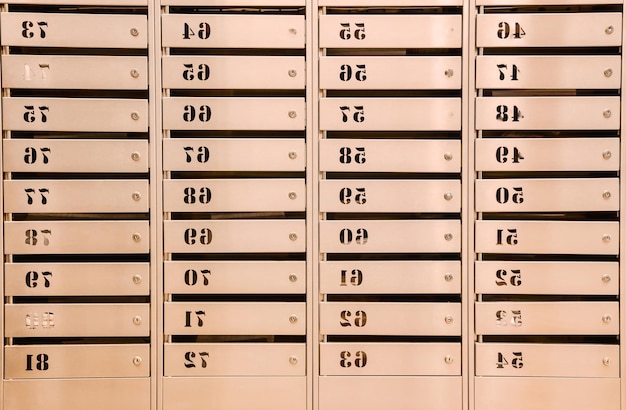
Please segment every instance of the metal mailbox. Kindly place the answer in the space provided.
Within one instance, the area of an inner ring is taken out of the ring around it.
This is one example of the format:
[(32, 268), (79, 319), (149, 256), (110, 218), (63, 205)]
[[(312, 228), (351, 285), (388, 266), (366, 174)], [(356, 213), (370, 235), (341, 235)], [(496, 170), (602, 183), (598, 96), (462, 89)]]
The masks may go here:
[[(251, 6), (305, 6), (305, 0), (246, 0), (244, 5)], [(161, 5), (203, 6), (206, 6), (206, 0), (161, 0)], [(242, 0), (216, 0), (213, 4), (223, 6), (242, 6)]]
[(164, 211), (169, 212), (244, 212), (248, 211), (263, 212), (296, 212), (305, 210), (306, 198), (306, 191), (304, 179), (223, 179), (165, 180), (163, 185), (164, 195)]
[(283, 376), (305, 376), (306, 358), (306, 351), (305, 344), (289, 343), (201, 343), (177, 344), (164, 344), (164, 373), (165, 377), (178, 376), (222, 376), (226, 377), (239, 376), (264, 376), (268, 377)]
[(379, 0), (320, 0), (318, 3), (319, 6), (331, 6), (348, 7), (381, 6), (389, 7), (398, 6), (461, 6), (462, 2), (458, 0), (445, 0), (440, 2), (436, 2), (431, 0), (395, 0), (391, 1)]
[[(148, 0), (71, 0), (72, 4), (81, 5), (96, 5), (100, 6), (105, 5), (131, 5), (135, 6), (146, 5)], [(6, 0), (5, 2), (8, 4), (44, 4), (62, 4), (64, 5), (68, 3), (68, 0)]]
[(163, 75), (163, 87), (167, 88), (190, 89), (305, 89), (305, 57), (282, 56), (162, 56)]
[(150, 283), (149, 263), (113, 263), (5, 263), (5, 284), (4, 291), (6, 296), (50, 296), (54, 295), (63, 296), (148, 295)]
[(475, 307), (475, 332), (480, 335), (617, 335), (619, 331), (619, 304), (615, 302), (601, 302), (585, 301), (584, 303), (578, 302), (476, 302)]
[(306, 269), (305, 262), (293, 261), (166, 261), (164, 265), (164, 289), (166, 293), (177, 294), (297, 294), (306, 293)]
[(347, 301), (345, 302), (321, 302), (320, 307), (320, 334), (325, 335), (413, 335), (446, 336), (461, 336), (461, 303), (427, 303), (357, 302)]
[(461, 142), (456, 140), (405, 140), (383, 139), (325, 139), (320, 141), (319, 150), (320, 171), (333, 172), (434, 172), (459, 173), (461, 169)]
[[(306, 159), (305, 142), (301, 139), (280, 139), (276, 138), (258, 139), (240, 138), (242, 139), (164, 139), (163, 144), (164, 151), (163, 158), (163, 164), (164, 170), (171, 171), (304, 171)], [(259, 155), (260, 151), (264, 155)]]
[(320, 130), (361, 131), (408, 131), (415, 130), (448, 131), (461, 129), (461, 100), (456, 98), (321, 98), (319, 102), (320, 110)]
[(125, 336), (144, 337), (149, 336), (150, 308), (148, 304), (93, 304), (5, 304), (5, 334), (9, 337), (121, 337)]
[(120, 344), (116, 345), (31, 345), (5, 346), (5, 377), (12, 379), (83, 378), (108, 377), (149, 377), (150, 363), (150, 350), (149, 345)]
[(325, 294), (428, 294), (432, 293), (451, 294), (457, 294), (461, 292), (461, 266), (459, 261), (324, 261), (319, 264), (320, 292)]
[(375, 376), (385, 375), (390, 376), (431, 375), (444, 376), (461, 375), (461, 343), (321, 343), (320, 348), (320, 375), (346, 376), (351, 375), (366, 376), (370, 375)]
[(297, 302), (187, 302), (170, 302), (164, 304), (164, 333), (168, 335), (304, 335), (306, 326), (305, 304)]
[(476, 234), (475, 245), (476, 251), (482, 253), (521, 253), (554, 254), (594, 254), (617, 255), (619, 251), (619, 222), (569, 221), (542, 221), (482, 220), (475, 223)]

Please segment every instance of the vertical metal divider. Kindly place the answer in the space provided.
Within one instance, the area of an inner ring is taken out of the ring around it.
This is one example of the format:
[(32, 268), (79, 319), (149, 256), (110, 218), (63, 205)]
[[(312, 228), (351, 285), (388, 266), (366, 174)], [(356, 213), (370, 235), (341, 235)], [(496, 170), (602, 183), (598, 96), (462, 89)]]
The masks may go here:
[[(4, 347), (5, 343), (4, 308), (7, 301), (4, 295), (4, 279), (5, 275), (4, 266), (5, 262), (9, 262), (3, 251), (2, 263), (0, 267), (0, 293), (2, 296), (2, 302), (0, 305), (0, 331), (2, 343), (2, 347), (0, 350), (0, 363), (2, 367), (0, 373), (1, 377), (0, 382), (0, 407), (4, 407), (4, 377), (5, 373)], [(4, 173), (4, 163), (3, 158), (4, 152), (3, 148), (4, 144), (4, 139), (8, 136), (3, 130), (2, 114), (0, 117), (0, 132), (2, 135), (2, 140), (0, 146), (0, 170), (3, 176), (2, 181), (9, 175)], [(0, 200), (0, 211), (2, 216), (0, 226), (0, 249), (4, 250), (4, 201)], [(2, 97), (6, 96), (2, 86), (1, 75), (0, 77), (0, 90), (2, 90), (0, 97), (0, 115), (3, 111)], [(4, 183), (0, 184), (0, 198), (4, 199)], [(0, 12), (5, 12), (8, 8), (8, 4), (0, 4)], [(2, 56), (8, 51), (8, 47), (2, 47)]]
[(620, 349), (619, 357), (620, 361), (619, 371), (620, 381), (620, 409), (626, 408), (626, 383), (625, 379), (626, 373), (626, 347), (625, 343), (626, 333), (626, 307), (624, 304), (623, 298), (626, 293), (626, 278), (624, 262), (624, 255), (626, 255), (626, 228), (624, 225), (624, 217), (626, 197), (626, 184), (624, 178), (624, 171), (626, 168), (626, 147), (623, 139), (626, 126), (626, 111), (624, 107), (624, 84), (626, 84), (626, 63), (624, 59), (624, 49), (626, 41), (626, 25), (624, 22), (624, 10), (622, 7), (622, 26), (621, 67), (621, 86), (619, 95), (621, 99), (620, 126), (620, 166), (619, 173), (620, 179), (619, 184), (620, 188), (619, 217), (620, 229), (619, 246), (619, 294), (618, 299), (619, 303), (620, 329), (619, 335)]

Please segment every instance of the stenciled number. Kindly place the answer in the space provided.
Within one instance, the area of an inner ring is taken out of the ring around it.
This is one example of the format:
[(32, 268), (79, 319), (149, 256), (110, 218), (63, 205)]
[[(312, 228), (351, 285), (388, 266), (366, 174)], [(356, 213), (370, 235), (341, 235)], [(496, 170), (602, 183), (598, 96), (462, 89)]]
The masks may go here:
[[(22, 29), (21, 33), (23, 38), (34, 38), (35, 34), (33, 29), (36, 24), (31, 21), (23, 21), (21, 25)], [(39, 38), (46, 38), (46, 31), (43, 29), (48, 27), (48, 23), (44, 21), (35, 22), (39, 29)]]
[(201, 105), (198, 109), (191, 105), (184, 105), (183, 120), (186, 122), (192, 122), (196, 120), (196, 118), (201, 122), (206, 122), (210, 121), (212, 113), (211, 108), (207, 105)]
[(33, 188), (25, 188), (24, 190), (26, 194), (27, 198), (27, 204), (31, 206), (34, 202), (33, 196), (30, 194), (34, 194), (38, 191), (41, 196), (41, 204), (46, 206), (47, 202), (47, 198), (45, 194), (49, 194), (49, 189), (47, 188), (38, 188), (37, 190)]
[(355, 312), (354, 316), (354, 320), (351, 320), (352, 312), (345, 310), (340, 312), (340, 318), (341, 316), (340, 325), (343, 327), (351, 327), (353, 322), (355, 327), (364, 327), (367, 322), (367, 315), (365, 311), (360, 310)]
[(521, 275), (521, 269), (511, 269), (511, 277), (507, 279), (508, 274), (507, 270), (500, 269), (496, 271), (496, 278), (495, 282), (497, 286), (506, 286), (510, 283), (513, 286), (519, 286), (522, 284)]
[(51, 152), (51, 149), (48, 147), (34, 148), (36, 147), (26, 147), (24, 151), (25, 152), (24, 159), (25, 164), (35, 164), (38, 160), (38, 155), (39, 157), (38, 151), (41, 155), (41, 160), (43, 164), (48, 164), (49, 158), (47, 154)]
[[(509, 158), (510, 151), (508, 147), (504, 146), (501, 146), (496, 149), (496, 160), (500, 163), (507, 163), (510, 157)], [(521, 153), (517, 147), (513, 147), (512, 163), (519, 163), (524, 158)]]
[(48, 271), (44, 271), (40, 273), (35, 271), (28, 271), (25, 276), (25, 282), (28, 288), (34, 288), (38, 286), (39, 282), (40, 276), (43, 277), (44, 283), (44, 288), (49, 288), (51, 284), (50, 279), (52, 276), (52, 272)]
[(506, 326), (510, 323), (514, 327), (522, 327), (522, 317), (521, 310), (511, 310), (511, 315), (510, 320), (507, 310), (497, 310), (496, 313), (496, 325), (501, 326)]
[(193, 37), (197, 36), (199, 39), (204, 40), (209, 38), (211, 34), (211, 28), (208, 22), (202, 22), (198, 24), (197, 33), (192, 29), (189, 23), (184, 23), (183, 39), (190, 39)]
[[(353, 70), (352, 66), (346, 64), (342, 64), (340, 68), (341, 70), (339, 74), (340, 81), (350, 81), (353, 77)], [(356, 70), (354, 73), (354, 79), (357, 81), (365, 81), (367, 77), (366, 74), (366, 64), (355, 64)]]
[(200, 276), (195, 269), (189, 269), (185, 271), (184, 280), (185, 284), (189, 286), (193, 286), (197, 284), (201, 274), (202, 278), (202, 283), (205, 287), (209, 285), (209, 276), (211, 275), (211, 271), (207, 269), (200, 269)]
[[(516, 369), (520, 369), (523, 368), (523, 361), (522, 352), (511, 352), (514, 357), (511, 360), (511, 366)], [(505, 366), (509, 365), (509, 363), (502, 353), (498, 351), (498, 355), (496, 364), (496, 368), (501, 369)]]
[(209, 353), (207, 352), (198, 352), (197, 354), (194, 352), (186, 352), (184, 356), (185, 358), (184, 366), (187, 368), (195, 368), (197, 363), (193, 362), (197, 355), (200, 359), (200, 364), (202, 368), (206, 368), (207, 366), (207, 360), (209, 357)]
[(510, 198), (514, 204), (520, 204), (524, 202), (523, 193), (523, 187), (512, 187), (513, 194), (511, 196), (509, 189), (505, 187), (499, 187), (496, 191), (496, 201), (501, 204), (506, 204)]
[(363, 274), (361, 270), (357, 269), (353, 269), (349, 274), (347, 270), (341, 270), (340, 286), (347, 286), (348, 282), (353, 286), (361, 286), (363, 279)]
[[(193, 147), (189, 146), (185, 146), (183, 149), (185, 153), (185, 159), (186, 163), (191, 163), (194, 159), (200, 163), (207, 163), (210, 157), (210, 153), (209, 148), (205, 146)], [(195, 153), (197, 155), (191, 155)]]
[(340, 155), (339, 158), (340, 163), (345, 164), (349, 164), (353, 161), (358, 164), (362, 164), (366, 162), (365, 153), (365, 147), (354, 147), (355, 152), (353, 157), (353, 149), (349, 147), (342, 147), (338, 150)]
[[(210, 202), (212, 195), (210, 188), (206, 187), (202, 187), (197, 190), (193, 187), (185, 187), (184, 190), (184, 203), (189, 204), (193, 204), (197, 201), (202, 204), (206, 204)], [(198, 190), (198, 195), (195, 194)]]
[(186, 244), (191, 245), (196, 244), (196, 239), (203, 245), (209, 245), (212, 241), (212, 231), (208, 228), (204, 228), (200, 229), (200, 232), (198, 236), (198, 231), (194, 228), (187, 228), (184, 233), (184, 240)]
[[(342, 204), (350, 204), (352, 201), (353, 191), (351, 188), (345, 187), (340, 190), (339, 195), (339, 199)], [(364, 187), (357, 187), (353, 189), (356, 193), (354, 196), (354, 202), (360, 205), (366, 203), (366, 192)]]
[(49, 246), (49, 237), (51, 234), (51, 229), (43, 229), (39, 231), (33, 229), (29, 229), (25, 231), (25, 244), (27, 245), (34, 246), (38, 245), (39, 241), (39, 232), (44, 241), (42, 241), (44, 246)]
[[(497, 37), (501, 39), (505, 39), (509, 37), (511, 33), (511, 28), (508, 22), (501, 22), (498, 24)], [(519, 23), (515, 22), (514, 29), (512, 38), (516, 39), (520, 39), (526, 34)]]
[[(48, 364), (49, 356), (46, 354), (42, 353), (37, 355), (29, 354), (26, 355), (26, 371), (32, 371), (35, 369), (41, 371), (45, 371), (49, 369), (49, 362)], [(37, 360), (33, 369), (33, 359)]]
[(354, 356), (354, 360), (350, 360), (352, 355), (349, 351), (341, 351), (340, 354), (340, 367), (347, 368), (351, 367), (354, 362), (354, 367), (360, 368), (364, 368), (367, 364), (367, 354), (363, 351), (359, 351), (355, 352)]
[(365, 245), (368, 240), (368, 231), (364, 228), (360, 228), (356, 229), (355, 233), (353, 235), (352, 229), (345, 228), (340, 231), (339, 236), (340, 243), (344, 245), (350, 245), (354, 239), (355, 243), (358, 245)]
[[(351, 117), (354, 122), (361, 123), (365, 121), (364, 110), (364, 106), (356, 106), (352, 107), (346, 106), (340, 106), (339, 109), (341, 110), (342, 118), (342, 122), (348, 122), (350, 117)], [(352, 108), (356, 111), (350, 115)]]
[[(342, 28), (339, 33), (339, 37), (344, 40), (348, 40), (352, 38), (356, 40), (362, 40), (366, 38), (365, 27), (365, 23), (353, 23), (355, 24), (347, 23), (339, 23)], [(354, 27), (354, 32), (352, 35), (352, 30)]]
[[(517, 229), (497, 229), (497, 238), (496, 245), (503, 245), (506, 241), (506, 244), (511, 245), (515, 245), (518, 243), (518, 239)], [(506, 235), (504, 234), (506, 230)]]
[(26, 111), (24, 112), (23, 117), (24, 121), (28, 123), (32, 123), (36, 121), (37, 117), (36, 112), (39, 112), (39, 117), (42, 123), (47, 122), (47, 112), (49, 112), (49, 106), (40, 106), (36, 107), (32, 105), (28, 105), (24, 107)]
[(210, 69), (209, 65), (205, 64), (200, 64), (196, 67), (193, 66), (195, 65), (190, 63), (188, 64), (182, 64), (185, 68), (182, 75), (185, 80), (191, 81), (197, 78), (200, 81), (205, 81), (209, 79), (210, 75)]
[(504, 122), (508, 122), (510, 118), (512, 122), (519, 122), (520, 119), (524, 117), (521, 112), (517, 106), (513, 106), (512, 115), (509, 114), (509, 107), (505, 105), (498, 105), (496, 108), (497, 113), (496, 114), (496, 120)]
[[(508, 64), (497, 64), (497, 66), (499, 70), (499, 80), (503, 81), (506, 77), (508, 68)], [(517, 66), (518, 65), (513, 64), (511, 67), (511, 72), (510, 77), (512, 81), (518, 81), (518, 75), (520, 71)]]
[(185, 327), (192, 327), (192, 315), (194, 315), (196, 319), (197, 326), (199, 327), (203, 327), (204, 323), (203, 319), (206, 314), (206, 312), (202, 310), (197, 310), (199, 311), (186, 311), (185, 314)]

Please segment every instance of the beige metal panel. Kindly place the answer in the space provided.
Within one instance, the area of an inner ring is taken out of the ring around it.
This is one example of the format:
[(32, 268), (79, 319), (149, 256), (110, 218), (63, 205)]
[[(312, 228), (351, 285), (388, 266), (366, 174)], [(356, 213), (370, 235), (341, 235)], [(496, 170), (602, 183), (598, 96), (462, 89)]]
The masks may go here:
[(536, 262), (478, 261), (475, 264), (475, 287), (476, 293), (492, 294), (560, 294), (583, 295), (617, 295), (619, 291), (619, 266), (617, 262)]
[(149, 227), (147, 221), (109, 220), (111, 221), (15, 221), (5, 222), (4, 228), (5, 234), (5, 245), (4, 250), (6, 254), (44, 254), (75, 253), (79, 254), (92, 253), (147, 253), (149, 249)]
[(461, 212), (461, 188), (459, 180), (337, 180), (320, 180), (320, 212)]
[(461, 100), (457, 98), (321, 98), (319, 102), (320, 112), (320, 130), (362, 131), (379, 130), (399, 131), (404, 130), (408, 131), (421, 130), (438, 131), (461, 130)]
[(121, 132), (148, 132), (148, 100), (130, 99), (103, 99), (81, 98), (26, 98), (6, 97), (2, 99), (3, 109), (3, 126), (5, 130), (26, 131), (34, 131)]
[(304, 220), (284, 220), (188, 220), (164, 221), (164, 251), (174, 253), (180, 252), (187, 253), (242, 252), (305, 252), (306, 231)]
[(620, 56), (476, 56), (476, 88), (508, 89), (573, 89), (577, 88), (590, 89), (608, 89), (620, 87), (621, 69)]
[(449, 140), (410, 140), (374, 139), (335, 139), (329, 140), (325, 139), (320, 141), (319, 148), (320, 171), (331, 172), (335, 171), (358, 172), (437, 172), (458, 173), (461, 169), (461, 141)]
[(170, 294), (298, 294), (306, 292), (306, 266), (304, 261), (203, 261), (199, 262), (189, 261), (164, 261), (164, 292)]
[(164, 377), (174, 376), (305, 376), (306, 368), (306, 344), (284, 343), (241, 343), (179, 344), (164, 344)]
[(202, 89), (305, 89), (305, 57), (282, 56), (162, 56), (163, 88)]
[(476, 171), (619, 171), (620, 155), (619, 138), (498, 138), (496, 139), (476, 139), (475, 144)]
[[(71, 0), (71, 3), (77, 5), (144, 5), (148, 5), (148, 0)], [(39, 5), (44, 4), (61, 4), (65, 5), (68, 4), (68, 0), (4, 0), (4, 3), (11, 4), (35, 4)]]
[(429, 294), (433, 293), (452, 294), (457, 294), (461, 292), (461, 267), (459, 261), (321, 261), (319, 267), (320, 292), (324, 294)]
[(619, 211), (619, 178), (606, 178), (584, 179), (573, 178), (571, 179), (499, 179), (477, 180), (475, 184), (476, 199), (475, 208), (477, 212), (542, 212), (615, 211)]
[(179, 14), (166, 14), (161, 17), (162, 29), (162, 47), (235, 48), (303, 48), (305, 43), (305, 21), (304, 16), (292, 15), (271, 15), (221, 14), (195, 14), (191, 15)]
[(10, 213), (19, 213), (76, 212), (149, 212), (148, 180), (11, 180), (4, 182), (4, 211)]
[(147, 89), (148, 85), (147, 57), (113, 56), (62, 56), (40, 55), (7, 55), (3, 57), (2, 78), (2, 88), (83, 89)]
[(323, 48), (460, 48), (462, 44), (462, 15), (391, 15), (355, 14), (351, 15), (331, 14), (321, 14), (319, 18), (319, 46)]
[(149, 263), (5, 263), (5, 284), (4, 291), (6, 296), (48, 296), (57, 295), (61, 296), (132, 295), (148, 295), (150, 284)]
[[(217, 409), (240, 410), (250, 410), (251, 400), (253, 401), (255, 410), (307, 410), (307, 378), (303, 376), (294, 377), (246, 377), (164, 378), (163, 383), (163, 408), (170, 410), (212, 410)], [(198, 392), (198, 394), (190, 394), (190, 392)]]
[(396, 56), (374, 57), (362, 56), (358, 57), (346, 56), (324, 56), (319, 58), (319, 70), (320, 88), (327, 89), (461, 89), (461, 57), (453, 56), (421, 57), (411, 56)]
[(493, 130), (591, 130), (593, 129), (616, 130), (620, 128), (620, 97), (578, 97), (476, 97), (476, 129)]
[(346, 376), (350, 375), (361, 376), (405, 376), (416, 375), (461, 376), (461, 347), (460, 343), (320, 343), (320, 375)]
[(506, 334), (529, 335), (615, 335), (619, 333), (619, 304), (615, 302), (584, 302), (475, 302), (475, 328), (476, 334), (485, 335), (501, 335)]
[(306, 159), (305, 142), (301, 139), (243, 139), (163, 139), (163, 166), (165, 171), (304, 171)]
[(181, 303), (171, 302), (164, 305), (164, 332), (168, 335), (277, 335), (304, 335), (306, 328), (306, 311), (304, 303), (288, 302), (195, 302)]
[(150, 327), (150, 308), (148, 304), (19, 304), (17, 305), (5, 305), (5, 334), (9, 337), (95, 337), (148, 336)]
[(249, 6), (305, 6), (305, 0), (230, 0), (161, 0), (161, 5), (197, 6), (217, 5), (224, 6), (240, 6), (244, 5)]
[(476, 343), (476, 376), (509, 376), (520, 377), (524, 376), (559, 377), (619, 377), (619, 345), (545, 344), (512, 344)]
[(475, 251), (481, 253), (526, 253), (549, 254), (553, 253), (562, 254), (594, 254), (617, 255), (619, 251), (619, 222), (565, 221), (534, 221), (491, 220), (487, 221), (475, 221)]
[(276, 211), (291, 212), (304, 211), (306, 204), (306, 193), (304, 179), (197, 179), (193, 180), (165, 180), (163, 188), (164, 192), (164, 211), (169, 212), (218, 212), (222, 211), (235, 212), (243, 212), (247, 211), (266, 212)]
[(268, 98), (233, 98), (190, 97), (186, 98), (178, 97), (166, 97), (162, 99), (163, 109), (163, 128), (168, 129), (195, 130), (305, 130), (306, 105), (304, 98)]
[[(463, 408), (463, 381), (461, 377), (453, 376), (425, 377), (397, 376), (348, 376), (344, 377), (330, 376), (319, 376), (320, 393), (319, 397), (320, 409), (331, 410), (357, 409), (362, 410), (415, 410), (416, 408), (432, 410), (447, 410)], [(358, 394), (344, 394), (354, 390), (357, 385)]]
[(324, 335), (420, 335), (443, 336), (461, 336), (461, 303), (404, 303), (370, 302), (348, 302), (320, 302), (320, 333)]
[(460, 220), (378, 220), (338, 221), (320, 221), (319, 227), (320, 237), (320, 253), (348, 253), (381, 252), (399, 253), (406, 252), (461, 252), (461, 231)]
[(4, 410), (11, 410), (64, 410), (68, 410), (68, 402), (74, 408), (80, 408), (94, 410), (149, 410), (151, 398), (150, 392), (151, 382), (149, 378), (102, 378), (98, 379), (60, 379), (38, 380), (4, 380)]
[[(603, 0), (507, 0), (507, 5), (515, 6), (518, 5), (558, 5), (581, 4), (623, 4), (622, 0), (611, 0), (607, 1)], [(496, 6), (500, 6), (502, 3), (498, 0), (478, 0), (476, 5)]]
[(2, 12), (0, 16), (0, 34), (3, 46), (25, 46), (64, 47), (115, 48), (146, 48), (148, 41), (147, 16), (118, 14), (112, 15), (94, 14), (31, 13)]
[[(567, 47), (620, 46), (622, 41), (622, 13), (570, 13), (514, 14), (477, 14), (476, 43), (477, 47)], [(579, 29), (585, 26), (585, 30)]]
[(111, 377), (150, 377), (150, 350), (149, 345), (126, 345), (45, 345), (5, 346), (5, 377), (11, 379), (23, 379), (78, 378)]
[(554, 410), (554, 408), (620, 410), (620, 378), (542, 378), (492, 377), (477, 377), (475, 383), (475, 410), (489, 410), (503, 408), (510, 410)]
[(455, 0), (434, 1), (432, 0), (395, 0), (391, 1), (381, 0), (321, 0), (317, 2), (319, 6), (328, 6), (351, 7), (355, 6), (359, 7), (368, 6), (383, 6), (385, 7), (402, 6), (461, 6), (463, 1)]
[(3, 139), (3, 163), (5, 172), (148, 172), (148, 142), (141, 140), (77, 140), (61, 139), (57, 140), (39, 139), (13, 140)]

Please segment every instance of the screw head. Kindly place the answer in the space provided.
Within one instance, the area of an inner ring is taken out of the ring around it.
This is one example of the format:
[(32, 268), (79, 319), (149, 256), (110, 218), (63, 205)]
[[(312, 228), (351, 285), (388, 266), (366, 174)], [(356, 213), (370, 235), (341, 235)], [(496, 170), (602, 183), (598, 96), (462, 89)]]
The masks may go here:
[(296, 282), (298, 279), (296, 274), (290, 274), (289, 277), (290, 282)]
[(612, 76), (613, 72), (614, 71), (610, 68), (608, 68), (604, 70), (604, 76), (608, 78)]
[(450, 78), (451, 77), (455, 74), (454, 73), (453, 69), (448, 69), (445, 71), (445, 75)]
[(141, 324), (142, 320), (141, 316), (137, 316), (139, 315), (133, 317), (133, 322), (136, 326), (137, 325)]
[(292, 241), (296, 241), (297, 239), (298, 238), (296, 233), (290, 233), (289, 235), (289, 239)]
[(451, 233), (447, 233), (444, 235), (444, 239), (447, 241), (451, 241), (453, 238), (453, 234)]
[(290, 110), (288, 114), (289, 118), (292, 118), (293, 119), (297, 117), (297, 112), (293, 110)]
[(289, 363), (293, 365), (296, 365), (298, 362), (298, 360), (296, 356), (291, 356), (289, 359)]
[(612, 114), (611, 110), (607, 109), (603, 111), (603, 114), (604, 118), (608, 118), (607, 119), (611, 117), (612, 115)]
[(606, 283), (610, 282), (611, 280), (611, 276), (608, 274), (606, 274), (602, 276), (602, 281)]
[(602, 321), (607, 324), (611, 322), (611, 316), (609, 314), (605, 314), (604, 316), (603, 314)]
[(134, 192), (132, 195), (132, 199), (135, 201), (139, 201), (141, 198), (141, 194), (138, 192)]
[(611, 240), (611, 236), (608, 234), (604, 234), (602, 237), (602, 241), (606, 243), (609, 243)]
[(140, 74), (139, 70), (137, 69), (131, 69), (130, 74), (133, 78), (138, 78)]
[(131, 155), (131, 159), (134, 161), (139, 161), (141, 157), (141, 155), (137, 152), (133, 152)]
[(609, 191), (604, 191), (602, 195), (603, 198), (606, 199), (610, 199), (611, 197), (611, 192)]
[(134, 233), (132, 236), (133, 241), (136, 242), (140, 242), (142, 238), (141, 239), (141, 234), (137, 233)]
[(453, 279), (453, 275), (451, 273), (447, 273), (446, 275), (445, 273), (444, 280), (447, 282), (451, 282)]
[(297, 194), (295, 192), (291, 191), (288, 195), (289, 199), (294, 200), (297, 198)]
[(452, 364), (454, 360), (452, 356), (450, 355), (446, 355), (444, 359), (445, 363), (448, 364)]
[(293, 324), (297, 323), (298, 319), (298, 318), (295, 314), (291, 314), (289, 318), (289, 322)]
[(131, 35), (135, 37), (139, 35), (139, 30), (136, 28), (131, 28), (130, 33)]
[(290, 33), (294, 35), (297, 34), (297, 30), (294, 28), (290, 28), (289, 30), (289, 34)]
[(444, 159), (447, 161), (451, 161), (453, 158), (452, 154), (448, 152), (444, 153)]
[(297, 71), (295, 69), (291, 69), (288, 71), (288, 75), (291, 77), (296, 77), (297, 75)]
[(605, 32), (607, 35), (611, 35), (614, 31), (614, 27), (612, 26), (608, 26), (605, 30)]
[(132, 279), (134, 284), (140, 284), (142, 280), (142, 279), (141, 275), (137, 274), (135, 275), (134, 275)]
[(294, 151), (290, 151), (288, 155), (290, 159), (296, 159), (297, 157), (297, 153)]
[(142, 361), (141, 357), (137, 356), (136, 355), (133, 359), (133, 363), (135, 366), (139, 366), (142, 362)]
[(446, 315), (444, 319), (446, 324), (450, 324), (454, 322), (454, 318), (450, 315)]
[(451, 192), (448, 192), (444, 193), (444, 199), (448, 201), (449, 201), (453, 198), (453, 194)]
[(602, 360), (603, 365), (605, 366), (609, 366), (610, 364), (610, 358), (608, 357), (604, 357)]

